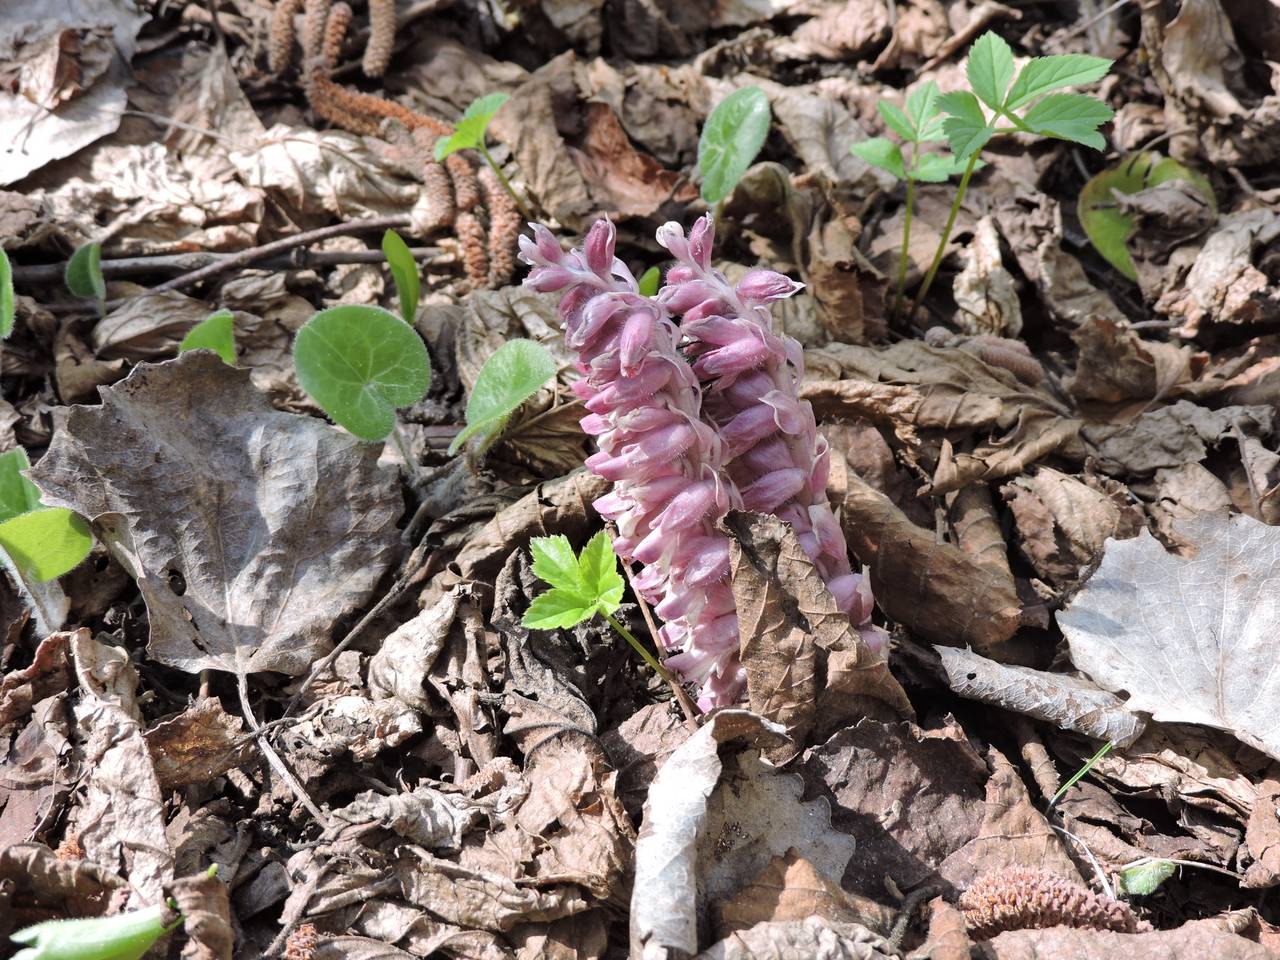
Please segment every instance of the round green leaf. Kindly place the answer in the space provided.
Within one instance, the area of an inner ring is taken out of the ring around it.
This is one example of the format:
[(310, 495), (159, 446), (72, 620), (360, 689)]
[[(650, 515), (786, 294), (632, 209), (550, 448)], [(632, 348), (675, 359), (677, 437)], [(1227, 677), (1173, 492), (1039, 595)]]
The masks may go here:
[(293, 352), (299, 382), (308, 395), (336, 422), (361, 439), (373, 441), (385, 439), (395, 426), (395, 410), (421, 400), (430, 385), (430, 366), (426, 347), (414, 329), (389, 312), (375, 306), (347, 305), (322, 310), (297, 332)]
[(383, 236), (381, 246), (390, 268), (397, 291), (401, 315), (406, 323), (412, 324), (416, 315), (420, 294), (420, 278), (416, 262), (410, 249), (400, 235), (393, 230), (388, 229)]
[(494, 434), (502, 428), (510, 414), (531, 397), (556, 373), (556, 362), (548, 350), (539, 343), (524, 339), (513, 339), (504, 344), (489, 357), (478, 375), (466, 408), (467, 427), (456, 437), (449, 449), (455, 453), (470, 436), (482, 431)]
[(15, 301), (11, 266), (7, 254), (0, 248), (0, 340), (6, 339), (12, 332), (15, 319)]
[(708, 117), (699, 141), (698, 164), (702, 179), (702, 197), (709, 204), (717, 203), (731, 192), (761, 150), (767, 136), (771, 120), (769, 100), (760, 87), (750, 86), (739, 89), (720, 102)]
[(0, 524), (0, 545), (18, 567), (34, 579), (42, 582), (56, 578), (77, 566), (88, 554), (92, 546), (92, 538), (88, 525), (80, 516), (65, 508), (41, 508), (12, 518)]
[(219, 310), (193, 327), (182, 340), (178, 350), (179, 354), (198, 349), (208, 349), (214, 351), (228, 366), (234, 366), (236, 359), (234, 332), (234, 317), (230, 310)]
[(32, 482), (21, 473), (30, 468), (30, 463), (24, 448), (18, 447), (0, 455), (0, 522), (36, 509), (40, 506), (40, 492)]
[(96, 240), (83, 245), (76, 250), (68, 262), (65, 272), (65, 284), (75, 297), (105, 299), (105, 283), (101, 269), (101, 245)]

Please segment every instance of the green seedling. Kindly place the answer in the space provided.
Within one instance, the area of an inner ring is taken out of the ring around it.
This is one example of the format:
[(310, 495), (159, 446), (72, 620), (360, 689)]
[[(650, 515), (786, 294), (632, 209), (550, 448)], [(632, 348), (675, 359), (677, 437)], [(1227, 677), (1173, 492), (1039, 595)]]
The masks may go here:
[(0, 341), (8, 338), (14, 329), (15, 317), (15, 299), (11, 265), (7, 255), (4, 250), (0, 248)]
[(1170, 877), (1177, 871), (1177, 864), (1172, 861), (1163, 859), (1149, 859), (1130, 865), (1119, 872), (1119, 889), (1128, 896), (1146, 896), (1152, 894)]
[(902, 237), (895, 294), (891, 313), (896, 316), (901, 305), (909, 262), (910, 233), (914, 209), (916, 184), (920, 182), (940, 183), (963, 171), (965, 165), (955, 157), (941, 152), (925, 152), (920, 149), (925, 144), (945, 141), (938, 86), (932, 81), (927, 81), (916, 88), (906, 99), (905, 111), (886, 100), (879, 101), (877, 109), (887, 126), (901, 137), (910, 149), (905, 157), (901, 146), (884, 137), (879, 137), (855, 144), (850, 148), (852, 153), (872, 165), (907, 183)]
[(504, 188), (514, 201), (525, 221), (532, 219), (523, 202), (487, 149), (486, 140), (488, 126), (494, 117), (510, 98), (508, 93), (491, 93), (478, 98), (469, 105), (457, 123), (451, 136), (438, 138), (434, 150), (435, 161), (441, 162), (454, 152), (465, 149), (474, 149), (479, 152)]
[(751, 86), (736, 90), (721, 101), (709, 115), (701, 133), (698, 150), (698, 166), (702, 180), (701, 197), (710, 205), (717, 205), (734, 189), (763, 147), (771, 122), (771, 110), (767, 96), (759, 87)]
[(498, 438), (512, 413), (535, 394), (544, 384), (556, 374), (557, 364), (550, 352), (539, 343), (525, 339), (514, 339), (505, 343), (488, 358), (478, 375), (467, 404), (466, 413), (467, 426), (452, 442), (449, 452), (453, 455), (471, 436), (480, 435), (479, 453), (483, 453)]
[(182, 921), (181, 914), (167, 923), (176, 910), (176, 905), (159, 904), (153, 907), (107, 917), (48, 921), (24, 928), (11, 936), (12, 940), (29, 946), (15, 954), (14, 960), (139, 960), (162, 936), (176, 928)]
[(646, 270), (639, 279), (638, 284), (639, 293), (643, 296), (648, 297), (653, 297), (657, 292), (660, 285), (661, 277), (661, 272), (658, 267), (654, 266)]
[(92, 538), (87, 522), (77, 514), (65, 508), (42, 506), (38, 488), (22, 474), (30, 465), (26, 452), (19, 447), (0, 455), (0, 547), (22, 574), (40, 582), (51, 580), (71, 570), (84, 560), (92, 548)]
[[(1021, 70), (1016, 72), (1013, 53), (1007, 42), (991, 31), (977, 38), (967, 55), (966, 74), (970, 89), (937, 95), (936, 105), (945, 116), (941, 126), (956, 163), (963, 164), (961, 178), (931, 264), (914, 298), (910, 312), (913, 317), (929, 291), (942, 261), (961, 205), (983, 149), (994, 136), (1022, 133), (1068, 141), (1099, 150), (1105, 149), (1105, 141), (1098, 128), (1112, 118), (1114, 112), (1102, 101), (1084, 94), (1056, 92), (1068, 87), (1095, 82), (1107, 73), (1113, 62), (1105, 58), (1076, 54), (1031, 58)], [(921, 114), (914, 130), (932, 135), (931, 120)], [(932, 161), (942, 173), (944, 161)], [(902, 125), (904, 130), (912, 130), (910, 123)], [(892, 160), (886, 154), (879, 159)]]
[(624, 639), (655, 672), (674, 685), (675, 681), (660, 663), (614, 615), (621, 603), (624, 586), (608, 534), (601, 530), (588, 543), (576, 557), (571, 544), (565, 535), (533, 538), (529, 544), (533, 559), (533, 573), (552, 587), (533, 599), (522, 620), (523, 626), (532, 629), (550, 629), (574, 627), (599, 615)]
[(178, 351), (179, 355), (193, 350), (202, 349), (213, 350), (228, 366), (234, 366), (236, 361), (234, 330), (234, 318), (232, 312), (224, 309), (216, 312), (193, 327), (181, 341)]
[[(385, 440), (396, 429), (396, 410), (416, 403), (426, 395), (431, 376), (428, 353), (419, 335), (398, 316), (376, 306), (343, 305), (320, 311), (300, 329), (294, 341), (293, 356), (298, 378), (303, 389), (333, 420), (359, 438), (370, 441)], [(396, 438), (407, 463), (411, 464), (401, 437)]]
[(383, 236), (381, 246), (390, 268), (397, 292), (401, 315), (406, 323), (412, 325), (415, 319), (420, 296), (420, 280), (417, 264), (410, 249), (403, 239), (393, 230), (388, 229)]
[(1137, 281), (1137, 272), (1126, 243), (1134, 229), (1133, 217), (1119, 208), (1113, 193), (1132, 194), (1174, 180), (1185, 180), (1200, 194), (1216, 216), (1218, 207), (1212, 188), (1207, 178), (1175, 160), (1153, 152), (1139, 152), (1091, 178), (1081, 191), (1077, 204), (1078, 217), (1091, 243), (1100, 254), (1129, 279)]
[(1081, 779), (1104, 757), (1113, 749), (1114, 745), (1113, 741), (1108, 741), (1080, 767), (1058, 790), (1051, 799), (1046, 810), (1051, 810), (1066, 793)]
[(73, 254), (67, 264), (64, 277), (67, 288), (76, 297), (95, 300), (99, 315), (106, 315), (105, 300), (106, 293), (105, 282), (101, 268), (101, 246), (99, 242), (93, 241), (80, 246)]

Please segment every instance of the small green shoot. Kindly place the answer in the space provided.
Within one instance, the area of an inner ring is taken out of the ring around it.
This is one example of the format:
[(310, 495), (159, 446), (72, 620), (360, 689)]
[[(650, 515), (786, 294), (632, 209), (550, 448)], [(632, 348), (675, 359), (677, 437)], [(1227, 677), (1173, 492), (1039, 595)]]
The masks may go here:
[(1130, 865), (1119, 872), (1119, 889), (1128, 896), (1146, 896), (1152, 894), (1170, 877), (1177, 871), (1177, 864), (1172, 861), (1163, 859), (1149, 859)]
[(0, 341), (8, 338), (14, 329), (15, 317), (15, 299), (11, 265), (7, 255), (4, 250), (0, 248)]
[(383, 236), (381, 246), (390, 268), (397, 292), (401, 315), (405, 322), (412, 325), (415, 319), (420, 296), (420, 279), (417, 264), (410, 249), (403, 239), (394, 230), (388, 229)]
[(487, 149), (486, 138), (488, 126), (494, 117), (510, 98), (509, 94), (499, 92), (485, 95), (478, 98), (469, 105), (456, 125), (452, 135), (438, 139), (433, 150), (436, 162), (442, 162), (452, 153), (465, 149), (475, 149), (481, 154), (504, 188), (516, 203), (524, 220), (532, 220), (522, 201)]
[(95, 240), (78, 247), (67, 264), (64, 278), (69, 291), (76, 297), (95, 299), (99, 315), (105, 315), (105, 301), (106, 293), (105, 282), (101, 268), (101, 244)]
[(318, 312), (297, 332), (292, 355), (302, 389), (336, 422), (361, 439), (372, 441), (385, 440), (396, 426), (396, 410), (420, 401), (427, 392), (431, 376), (428, 353), (419, 335), (397, 315), (377, 307), (345, 304)]
[(738, 89), (723, 99), (712, 111), (703, 127), (698, 148), (698, 166), (702, 179), (702, 197), (710, 205), (717, 205), (734, 189), (763, 147), (771, 122), (771, 111), (768, 98), (759, 87), (749, 86)]
[(1113, 749), (1114, 745), (1113, 741), (1107, 741), (1097, 752), (1086, 761), (1078, 771), (1063, 784), (1050, 800), (1047, 810), (1051, 810), (1066, 793), (1073, 786), (1081, 779), (1104, 757)]
[(175, 929), (182, 921), (181, 915), (166, 925), (166, 919), (173, 916), (176, 908), (164, 903), (149, 908), (106, 917), (48, 921), (29, 926), (13, 934), (10, 939), (29, 946), (15, 954), (14, 960), (139, 960), (165, 934)]
[(1139, 152), (1094, 176), (1084, 186), (1078, 198), (1077, 211), (1082, 225), (1094, 248), (1119, 271), (1131, 280), (1137, 280), (1137, 272), (1126, 243), (1134, 230), (1133, 217), (1120, 209), (1112, 193), (1131, 194), (1174, 180), (1183, 180), (1190, 183), (1216, 214), (1217, 204), (1212, 188), (1207, 178), (1176, 161), (1153, 152)]
[(179, 355), (193, 350), (202, 349), (213, 350), (228, 366), (234, 366), (236, 361), (234, 330), (234, 316), (230, 310), (223, 309), (216, 312), (194, 326), (181, 341), (178, 350)]
[(80, 516), (65, 508), (48, 508), (41, 505), (39, 489), (22, 474), (31, 466), (26, 453), (21, 447), (0, 454), (0, 547), (25, 576), (40, 582), (51, 580), (71, 570), (85, 559), (92, 547), (92, 537), (87, 523)]
[(557, 364), (550, 352), (542, 344), (526, 339), (512, 339), (501, 346), (488, 358), (479, 373), (468, 400), (466, 411), (467, 426), (452, 442), (449, 451), (452, 455), (473, 435), (482, 434), (481, 453), (497, 439), (511, 414), (556, 374)]
[(639, 279), (638, 284), (639, 293), (643, 296), (648, 297), (652, 297), (656, 295), (661, 281), (661, 271), (656, 265), (646, 270)]
[(531, 540), (530, 549), (534, 558), (533, 573), (552, 587), (534, 598), (522, 620), (523, 626), (532, 629), (549, 629), (573, 627), (599, 614), (622, 636), (651, 668), (674, 687), (675, 681), (662, 665), (614, 615), (621, 603), (624, 586), (608, 534), (602, 531), (590, 540), (577, 557), (566, 536), (536, 537)]

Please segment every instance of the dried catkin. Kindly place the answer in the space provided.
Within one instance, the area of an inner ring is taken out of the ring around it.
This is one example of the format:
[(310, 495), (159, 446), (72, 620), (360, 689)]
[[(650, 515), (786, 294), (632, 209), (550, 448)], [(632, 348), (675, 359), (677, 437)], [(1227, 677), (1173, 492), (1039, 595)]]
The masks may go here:
[(459, 212), (455, 219), (454, 228), (462, 249), (462, 256), (465, 273), (473, 287), (483, 287), (488, 280), (488, 264), (487, 245), (485, 231), (478, 218), (472, 212)]
[(311, 960), (319, 943), (318, 932), (313, 924), (302, 924), (291, 932), (286, 942), (284, 954), (284, 960)]
[(271, 72), (279, 74), (286, 70), (292, 60), (295, 35), (295, 18), (302, 8), (302, 0), (279, 0), (274, 8), (268, 36), (268, 61)]
[(332, 71), (340, 61), (343, 45), (352, 16), (352, 10), (346, 2), (337, 2), (332, 7), (325, 30), (322, 48), (322, 65), (325, 73)]
[(304, 74), (310, 75), (322, 58), (327, 25), (333, 0), (306, 0), (302, 42), (304, 57), (303, 62)]
[(443, 165), (432, 160), (422, 162), (420, 178), (424, 186), (424, 192), (430, 202), (432, 214), (431, 221), (433, 228), (440, 229), (452, 226), (455, 221), (457, 212), (455, 204), (451, 179)]
[(364, 54), (362, 64), (363, 71), (367, 77), (381, 77), (385, 72), (389, 63), (395, 39), (396, 25), (396, 7), (395, 0), (369, 0), (368, 7), (370, 26), (370, 36)]
[(452, 153), (444, 161), (453, 183), (456, 206), (459, 211), (472, 211), (480, 204), (480, 186), (474, 168), (464, 153)]
[(519, 210), (513, 199), (489, 167), (485, 166), (480, 169), (478, 177), (489, 219), (488, 252), (489, 256), (488, 284), (494, 288), (504, 286), (512, 277), (515, 267), (515, 252), (519, 235), (523, 225)]
[(1042, 870), (1021, 868), (1009, 868), (980, 878), (961, 895), (958, 904), (964, 914), (970, 935), (976, 941), (988, 940), (1005, 931), (1046, 928), (1061, 925), (1126, 933), (1133, 933), (1151, 929), (1149, 924), (1139, 919), (1125, 902), (1105, 898), (1081, 885)]
[(379, 135), (383, 119), (390, 119), (412, 129), (423, 128), (433, 131), (439, 126), (447, 126), (438, 121), (384, 98), (352, 91), (318, 74), (313, 74), (308, 83), (308, 99), (314, 111), (329, 122), (355, 133), (371, 136)]

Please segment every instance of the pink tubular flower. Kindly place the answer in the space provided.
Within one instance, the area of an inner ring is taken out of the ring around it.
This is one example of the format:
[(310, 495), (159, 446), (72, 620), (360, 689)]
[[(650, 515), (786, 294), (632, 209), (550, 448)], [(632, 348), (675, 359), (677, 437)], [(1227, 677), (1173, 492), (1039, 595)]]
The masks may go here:
[(794, 295), (802, 287), (782, 274), (766, 270), (751, 270), (734, 286), (709, 264), (715, 229), (710, 214), (697, 221), (687, 238), (679, 224), (670, 221), (658, 230), (657, 239), (677, 259), (656, 299), (673, 313), (684, 315), (680, 330), (691, 343), (688, 352), (703, 389), (703, 416), (716, 427), (723, 442), (727, 476), (748, 509), (774, 514), (790, 524), (838, 603), (874, 651), (884, 648), (883, 635), (869, 626), (873, 600), (866, 579), (851, 571), (845, 539), (828, 503), (825, 490), (830, 456), (825, 439), (818, 433), (810, 403), (798, 400), (797, 390), (804, 373), (802, 349), (795, 339), (774, 333), (768, 303)]
[[(533, 225), (533, 237), (520, 237), (521, 259), (533, 268), (524, 283), (542, 292), (561, 292), (560, 312), (567, 344), (576, 351), (583, 378), (573, 385), (589, 413), (580, 423), (596, 439), (599, 451), (586, 461), (589, 469), (614, 483), (613, 492), (595, 502), (595, 509), (618, 526), (613, 548), (625, 561), (634, 558), (647, 566), (636, 578), (636, 588), (666, 622), (659, 632), (664, 648), (680, 651), (666, 663), (685, 679), (701, 683), (700, 706), (704, 709), (736, 703), (746, 679), (740, 663), (737, 620), (729, 579), (729, 543), (714, 522), (742, 502), (733, 486), (724, 481), (722, 445), (718, 434), (702, 417), (702, 392), (698, 377), (678, 349), (680, 334), (664, 305), (640, 295), (632, 273), (614, 256), (615, 229), (603, 219), (592, 227), (582, 247), (565, 254), (546, 226)], [(707, 259), (710, 238), (701, 247), (690, 239), (687, 255)]]

